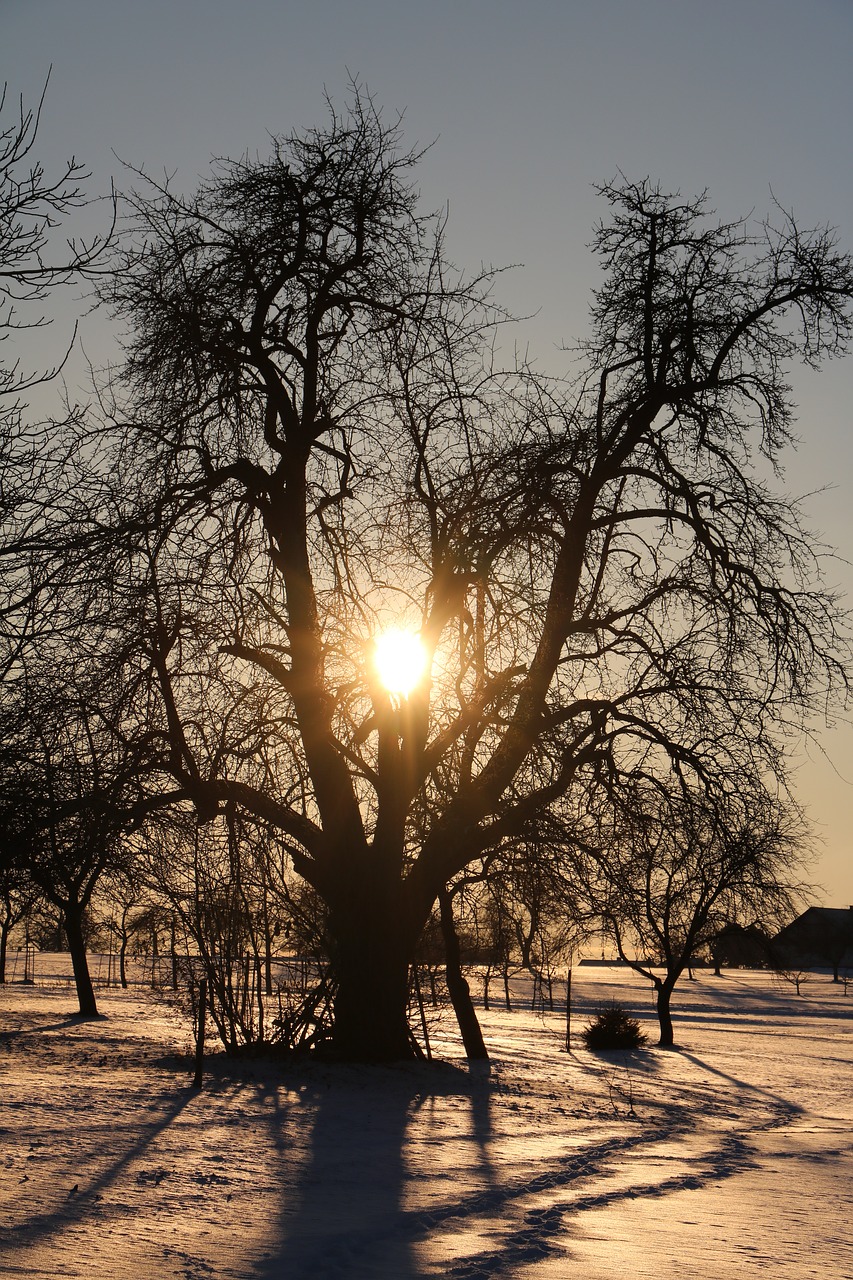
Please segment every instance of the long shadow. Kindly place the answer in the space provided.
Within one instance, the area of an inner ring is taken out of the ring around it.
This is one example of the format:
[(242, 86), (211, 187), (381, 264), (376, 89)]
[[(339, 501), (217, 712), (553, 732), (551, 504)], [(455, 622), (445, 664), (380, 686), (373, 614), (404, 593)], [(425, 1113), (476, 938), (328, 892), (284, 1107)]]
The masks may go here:
[[(728, 1135), (717, 1149), (701, 1159), (691, 1173), (671, 1177), (658, 1182), (616, 1188), (610, 1191), (575, 1196), (570, 1203), (562, 1202), (525, 1211), (517, 1225), (509, 1229), (498, 1249), (489, 1251), (450, 1267), (446, 1274), (456, 1280), (509, 1280), (519, 1274), (519, 1269), (547, 1259), (560, 1259), (563, 1265), (571, 1265), (571, 1236), (573, 1223), (583, 1211), (606, 1208), (624, 1202), (635, 1203), (639, 1200), (659, 1198), (683, 1190), (696, 1190), (709, 1183), (717, 1184), (754, 1166), (749, 1147), (738, 1135)], [(602, 1173), (604, 1159), (613, 1153), (605, 1142), (579, 1167), (574, 1167), (574, 1159), (560, 1160), (550, 1177), (549, 1189), (558, 1190), (573, 1183), (579, 1184)], [(530, 1189), (544, 1189), (533, 1184)]]
[[(549, 1259), (570, 1265), (572, 1228), (582, 1213), (624, 1203), (661, 1198), (677, 1192), (719, 1183), (755, 1167), (755, 1151), (745, 1136), (737, 1132), (720, 1135), (711, 1149), (694, 1158), (689, 1170), (668, 1177), (606, 1188), (602, 1183), (616, 1160), (622, 1161), (661, 1141), (683, 1139), (694, 1127), (695, 1117), (691, 1111), (673, 1110), (664, 1103), (658, 1122), (545, 1162), (544, 1168), (533, 1179), (491, 1177), (483, 1190), (445, 1199), (445, 1203), (428, 1211), (407, 1212), (402, 1230), (413, 1245), (445, 1222), (498, 1218), (508, 1223), (499, 1246), (449, 1266), (446, 1274), (459, 1280), (510, 1280), (524, 1267)], [(715, 1073), (741, 1088), (766, 1094), (777, 1114), (797, 1110), (784, 1099), (719, 1072)], [(644, 1060), (648, 1075), (655, 1076), (654, 1063)], [(598, 1069), (616, 1066), (616, 1062), (596, 1065)], [(524, 1205), (532, 1196), (535, 1202), (530, 1209)], [(472, 1113), (476, 1109), (475, 1094), (472, 1098)], [(691, 1059), (704, 1068), (701, 1060)]]
[[(301, 1094), (314, 1112), (309, 1157), (299, 1176), (297, 1197), (282, 1213), (278, 1246), (255, 1273), (263, 1280), (344, 1280), (370, 1280), (387, 1275), (399, 1280), (419, 1280), (427, 1274), (418, 1263), (417, 1246), (446, 1224), (505, 1218), (508, 1225), (498, 1248), (448, 1266), (447, 1275), (472, 1280), (514, 1276), (524, 1266), (552, 1256), (564, 1257), (571, 1219), (583, 1210), (644, 1196), (655, 1197), (728, 1177), (749, 1165), (749, 1147), (736, 1135), (728, 1136), (689, 1173), (649, 1184), (583, 1194), (584, 1185), (599, 1181), (614, 1159), (664, 1139), (671, 1139), (691, 1128), (691, 1117), (673, 1118), (547, 1161), (537, 1176), (500, 1177), (490, 1158), (492, 1080), (459, 1075), (431, 1081), (426, 1072), (377, 1068), (358, 1075), (339, 1068)], [(471, 1104), (471, 1135), (481, 1154), (483, 1186), (456, 1194), (450, 1181), (440, 1199), (427, 1207), (406, 1207), (404, 1195), (408, 1180), (404, 1157), (407, 1129), (429, 1098), (444, 1093), (463, 1094)], [(533, 1209), (523, 1207), (531, 1197), (539, 1201)], [(568, 1204), (564, 1195), (569, 1189), (576, 1194)], [(555, 1195), (561, 1203), (546, 1204)]]
[[(405, 1210), (404, 1198), (407, 1176), (404, 1153), (407, 1128), (420, 1108), (434, 1096), (451, 1093), (480, 1094), (489, 1081), (472, 1083), (463, 1072), (451, 1068), (408, 1067), (330, 1068), (301, 1091), (303, 1102), (314, 1114), (307, 1162), (300, 1172), (295, 1200), (283, 1210), (277, 1247), (255, 1273), (263, 1280), (333, 1280), (369, 1280), (386, 1275), (397, 1280), (419, 1280), (423, 1275), (413, 1247), (428, 1232), (431, 1216)], [(475, 1136), (478, 1143), (487, 1144), (487, 1103), (473, 1106)]]
[(489, 1063), (472, 1061), (469, 1065), (471, 1076), (471, 1115), (473, 1136), (478, 1148), (484, 1175), (488, 1184), (494, 1186), (498, 1180), (490, 1152), (490, 1147), (493, 1134), (493, 1125), (491, 1103), (493, 1093)]
[(714, 1066), (695, 1055), (682, 1050), (678, 1050), (681, 1056), (701, 1069), (731, 1083), (738, 1088), (755, 1095), (759, 1095), (773, 1103), (776, 1114), (776, 1123), (783, 1123), (787, 1120), (802, 1113), (803, 1109), (796, 1104), (783, 1098), (777, 1093), (767, 1088), (744, 1081)]
[[(583, 1192), (584, 1183), (601, 1176), (614, 1156), (628, 1156), (633, 1148), (651, 1145), (660, 1140), (682, 1137), (693, 1127), (689, 1114), (649, 1130), (642, 1130), (624, 1140), (605, 1140), (584, 1151), (554, 1160), (537, 1178), (521, 1187), (510, 1183), (501, 1188), (491, 1206), (492, 1212), (512, 1210), (513, 1202), (531, 1193), (566, 1191), (570, 1186), (575, 1193), (571, 1200), (523, 1211), (519, 1222), (508, 1229), (499, 1247), (450, 1267), (446, 1274), (456, 1280), (511, 1280), (522, 1267), (550, 1258), (560, 1258), (565, 1265), (571, 1265), (571, 1237), (573, 1224), (582, 1213), (625, 1203), (660, 1198), (679, 1191), (700, 1189), (710, 1183), (717, 1184), (756, 1167), (755, 1150), (742, 1133), (724, 1133), (714, 1147), (695, 1159), (690, 1171), (651, 1182)], [(772, 1104), (772, 1120), (754, 1127), (754, 1131), (780, 1126), (802, 1110), (772, 1091), (747, 1083), (678, 1049), (684, 1058), (746, 1092), (760, 1095)], [(453, 1216), (461, 1217), (480, 1208), (475, 1202), (455, 1206)]]
[(66, 1015), (63, 1021), (49, 1024), (38, 1024), (33, 1026), (0, 1031), (0, 1045), (7, 1044), (12, 1045), (19, 1037), (36, 1035), (46, 1032), (64, 1030), (81, 1022), (81, 1015), (75, 1013)]
[[(573, 1227), (584, 1212), (664, 1197), (679, 1191), (700, 1189), (707, 1184), (716, 1185), (755, 1166), (755, 1151), (741, 1133), (723, 1134), (712, 1149), (695, 1158), (689, 1171), (658, 1180), (625, 1184), (608, 1189), (602, 1183), (617, 1158), (620, 1162), (660, 1141), (684, 1138), (693, 1127), (692, 1115), (669, 1116), (650, 1128), (643, 1127), (624, 1137), (601, 1140), (584, 1149), (547, 1162), (543, 1171), (530, 1181), (508, 1180), (496, 1186), (492, 1195), (465, 1198), (440, 1215), (459, 1219), (485, 1212), (508, 1223), (498, 1247), (448, 1267), (447, 1276), (459, 1280), (511, 1280), (525, 1267), (547, 1260), (571, 1267), (571, 1242)], [(538, 1202), (531, 1208), (523, 1208), (523, 1201), (532, 1195)], [(549, 1197), (557, 1202), (548, 1204)]]
[(166, 1106), (162, 1114), (146, 1125), (138, 1139), (132, 1142), (120, 1157), (89, 1182), (80, 1177), (73, 1195), (64, 1204), (49, 1211), (35, 1214), (14, 1226), (4, 1228), (4, 1244), (7, 1249), (11, 1247), (25, 1249), (69, 1228), (74, 1228), (85, 1218), (100, 1216), (98, 1196), (117, 1180), (125, 1169), (143, 1153), (159, 1135), (169, 1127), (198, 1093), (190, 1087), (184, 1087)]

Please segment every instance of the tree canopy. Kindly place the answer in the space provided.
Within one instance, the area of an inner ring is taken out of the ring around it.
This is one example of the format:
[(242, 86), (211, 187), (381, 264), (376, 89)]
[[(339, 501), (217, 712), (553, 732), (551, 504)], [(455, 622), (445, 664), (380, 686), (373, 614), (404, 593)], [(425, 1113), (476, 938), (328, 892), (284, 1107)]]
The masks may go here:
[[(193, 807), (203, 822), (229, 806), (277, 833), (295, 868), (327, 904), (336, 980), (334, 1047), (344, 1056), (389, 1058), (409, 1052), (404, 1002), (408, 964), (436, 896), (475, 859), (529, 834), (578, 788), (611, 789), (620, 780), (667, 771), (720, 798), (784, 773), (783, 738), (820, 702), (845, 690), (848, 637), (836, 603), (821, 585), (819, 555), (796, 502), (777, 487), (794, 416), (785, 369), (794, 358), (813, 364), (847, 349), (853, 267), (826, 229), (804, 231), (780, 208), (767, 223), (719, 222), (707, 204), (622, 178), (599, 189), (606, 213), (592, 243), (603, 275), (570, 379), (501, 361), (494, 275), (465, 276), (447, 260), (441, 217), (421, 214), (414, 182), (419, 157), (359, 90), (321, 129), (275, 138), (267, 159), (222, 160), (192, 196), (138, 174), (103, 299), (127, 335), (125, 364), (102, 394), (103, 417), (92, 429), (106, 457), (111, 527), (90, 567), (101, 597), (88, 616), (131, 693), (113, 730), (144, 757), (144, 785)], [(407, 697), (387, 692), (372, 662), (376, 636), (392, 623), (420, 633), (427, 672)]]

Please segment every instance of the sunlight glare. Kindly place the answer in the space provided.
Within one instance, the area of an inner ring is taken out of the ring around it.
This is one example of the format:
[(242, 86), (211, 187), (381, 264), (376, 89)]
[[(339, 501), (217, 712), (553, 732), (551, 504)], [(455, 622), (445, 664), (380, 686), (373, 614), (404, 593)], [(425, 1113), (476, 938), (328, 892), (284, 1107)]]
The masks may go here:
[(417, 633), (392, 627), (376, 638), (374, 648), (374, 665), (381, 682), (389, 693), (407, 697), (419, 682), (426, 668), (427, 654), (420, 637)]

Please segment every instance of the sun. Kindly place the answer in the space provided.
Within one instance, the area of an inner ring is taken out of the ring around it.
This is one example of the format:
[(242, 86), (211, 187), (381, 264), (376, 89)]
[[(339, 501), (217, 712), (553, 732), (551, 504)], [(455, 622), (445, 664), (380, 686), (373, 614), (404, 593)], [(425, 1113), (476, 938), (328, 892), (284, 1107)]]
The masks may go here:
[(422, 677), (427, 666), (427, 653), (418, 633), (397, 628), (391, 628), (376, 637), (374, 644), (373, 664), (382, 684), (389, 693), (406, 697), (412, 692)]

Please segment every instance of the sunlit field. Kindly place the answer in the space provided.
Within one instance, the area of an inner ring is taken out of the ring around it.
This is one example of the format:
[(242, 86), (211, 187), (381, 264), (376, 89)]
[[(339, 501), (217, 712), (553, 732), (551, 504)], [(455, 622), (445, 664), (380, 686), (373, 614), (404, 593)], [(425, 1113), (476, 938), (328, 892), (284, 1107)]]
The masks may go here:
[[(840, 1280), (851, 1275), (853, 991), (816, 973), (798, 996), (763, 972), (730, 971), (683, 981), (675, 999), (677, 1049), (653, 1048), (655, 1025), (647, 984), (620, 966), (579, 966), (573, 974), (571, 1052), (565, 1053), (565, 985), (555, 986), (555, 1010), (531, 1011), (527, 981), (512, 984), (513, 1009), (479, 1010), (493, 1061), (472, 1068), (461, 1056), (451, 1014), (427, 1010), (433, 1062), (381, 1068), (227, 1060), (210, 1043), (203, 1089), (192, 1089), (191, 1030), (148, 985), (99, 989), (100, 1021), (78, 1019), (66, 957), (38, 956), (35, 986), (21, 983), (22, 958), (11, 957), (12, 982), (0, 990), (0, 1260), (0, 1274), (34, 1277), (294, 1278), (527, 1277), (531, 1280), (690, 1277), (725, 1280), (762, 1270), (776, 1280)], [(582, 1046), (581, 1031), (596, 1007), (615, 997), (640, 1019), (653, 1045), (632, 1053), (593, 1054)], [(107, 979), (107, 957), (92, 969)]]

